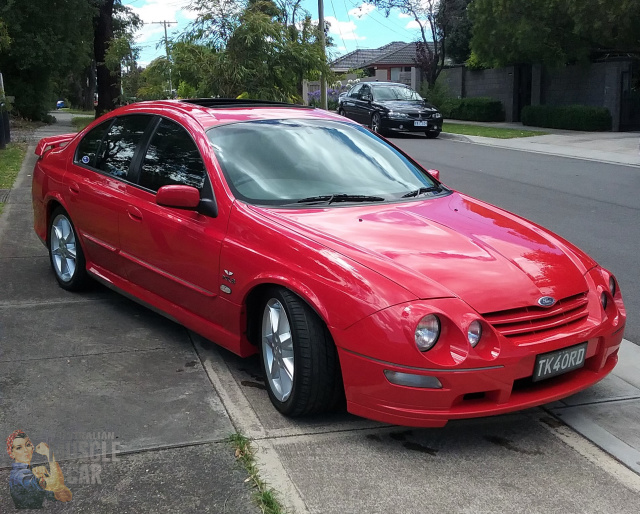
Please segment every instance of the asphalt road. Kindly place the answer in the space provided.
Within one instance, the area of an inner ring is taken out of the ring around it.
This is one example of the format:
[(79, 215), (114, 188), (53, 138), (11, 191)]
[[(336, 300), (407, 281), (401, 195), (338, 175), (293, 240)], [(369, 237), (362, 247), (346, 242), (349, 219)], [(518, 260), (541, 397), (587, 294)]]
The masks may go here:
[(394, 143), (407, 152), (424, 166), (440, 170), (442, 181), (450, 187), (518, 214), (552, 230), (582, 249), (615, 274), (620, 284), (628, 314), (625, 338), (635, 343), (640, 344), (640, 277), (638, 273), (640, 265), (640, 168), (504, 149), (444, 139), (428, 140), (421, 136), (405, 135), (391, 139)]

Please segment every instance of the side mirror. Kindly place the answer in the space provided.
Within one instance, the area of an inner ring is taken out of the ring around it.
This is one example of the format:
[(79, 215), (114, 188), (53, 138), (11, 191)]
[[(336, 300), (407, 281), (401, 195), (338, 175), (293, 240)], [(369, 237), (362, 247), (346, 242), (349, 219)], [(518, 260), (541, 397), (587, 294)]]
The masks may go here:
[(370, 94), (366, 94), (364, 97), (365, 101), (369, 102), (370, 104), (373, 100), (373, 96)]
[(200, 203), (200, 193), (198, 189), (192, 186), (180, 185), (166, 185), (168, 186), (163, 186), (157, 191), (156, 198), (156, 203), (163, 206), (184, 209), (196, 209)]
[(438, 181), (440, 181), (440, 174), (439, 170), (433, 169), (428, 169), (427, 172), (434, 178)]

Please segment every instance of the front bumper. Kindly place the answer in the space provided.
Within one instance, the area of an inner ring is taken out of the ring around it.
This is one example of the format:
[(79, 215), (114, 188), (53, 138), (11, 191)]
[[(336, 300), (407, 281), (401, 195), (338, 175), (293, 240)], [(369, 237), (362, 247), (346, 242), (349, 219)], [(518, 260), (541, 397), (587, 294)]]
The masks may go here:
[[(442, 130), (443, 119), (415, 120), (409, 118), (403, 119), (384, 118), (381, 120), (382, 128), (387, 130), (413, 132), (441, 132)], [(428, 123), (428, 126), (415, 126), (415, 121), (420, 121)]]
[[(393, 326), (391, 320), (402, 316), (401, 305), (376, 314), (335, 335), (343, 376), (348, 411), (356, 415), (386, 423), (420, 427), (443, 427), (448, 420), (496, 415), (533, 407), (567, 397), (591, 386), (607, 376), (617, 363), (619, 347), (623, 338), (626, 315), (621, 300), (610, 316), (602, 320), (592, 316), (576, 330), (562, 332), (533, 343), (515, 344), (499, 336), (485, 349), (470, 349), (465, 357), (463, 346), (457, 343), (438, 342), (442, 351), (429, 356), (419, 353), (411, 357), (412, 348), (402, 330), (388, 330)], [(537, 382), (532, 381), (537, 355), (576, 345), (587, 342), (584, 366), (564, 374)], [(388, 380), (385, 371), (432, 377), (441, 383), (441, 388), (424, 388), (394, 384)], [(440, 300), (453, 306), (454, 300)], [(450, 350), (456, 359), (448, 360)]]

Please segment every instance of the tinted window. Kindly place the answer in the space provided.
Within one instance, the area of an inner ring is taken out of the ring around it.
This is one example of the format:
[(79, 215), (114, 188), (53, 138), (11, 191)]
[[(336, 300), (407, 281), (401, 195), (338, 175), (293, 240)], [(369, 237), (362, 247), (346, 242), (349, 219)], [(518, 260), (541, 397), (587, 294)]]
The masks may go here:
[(352, 88), (349, 94), (350, 97), (357, 98), (359, 92), (362, 87), (362, 86), (360, 83)]
[(178, 124), (170, 120), (163, 119), (152, 139), (144, 160), (139, 181), (140, 185), (154, 191), (165, 185), (189, 185), (200, 189), (204, 184), (206, 171), (198, 149), (186, 130)]
[(236, 196), (248, 201), (261, 204), (289, 204), (301, 199), (317, 195), (370, 195), (381, 196), (388, 200), (399, 200), (412, 191), (435, 186), (433, 180), (401, 153), (364, 128), (353, 124), (321, 120), (290, 119), (243, 122), (212, 128), (207, 133), (226, 178)]
[(96, 156), (98, 152), (100, 144), (112, 120), (108, 120), (89, 131), (86, 136), (82, 139), (77, 148), (75, 162), (94, 167), (96, 166)]
[(127, 178), (129, 172), (129, 168), (134, 152), (142, 137), (151, 117), (147, 115), (132, 115), (119, 118), (115, 120), (101, 146), (96, 166), (99, 169), (113, 176), (121, 178)]

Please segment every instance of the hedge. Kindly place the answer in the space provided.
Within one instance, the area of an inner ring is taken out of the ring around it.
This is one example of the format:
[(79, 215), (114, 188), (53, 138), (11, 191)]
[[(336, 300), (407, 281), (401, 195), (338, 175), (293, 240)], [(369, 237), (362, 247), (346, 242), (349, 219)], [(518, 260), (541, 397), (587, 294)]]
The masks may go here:
[(611, 114), (607, 108), (599, 107), (593, 107), (581, 105), (559, 106), (553, 106), (540, 105), (536, 106), (528, 106), (524, 107), (521, 113), (521, 118), (523, 125), (571, 130), (590, 131), (607, 131), (611, 130), (612, 124)]
[(446, 118), (469, 121), (483, 121), (487, 122), (504, 121), (505, 115), (503, 107), (501, 102), (491, 98), (478, 97), (476, 98), (450, 99), (445, 100), (439, 107), (444, 117)]

